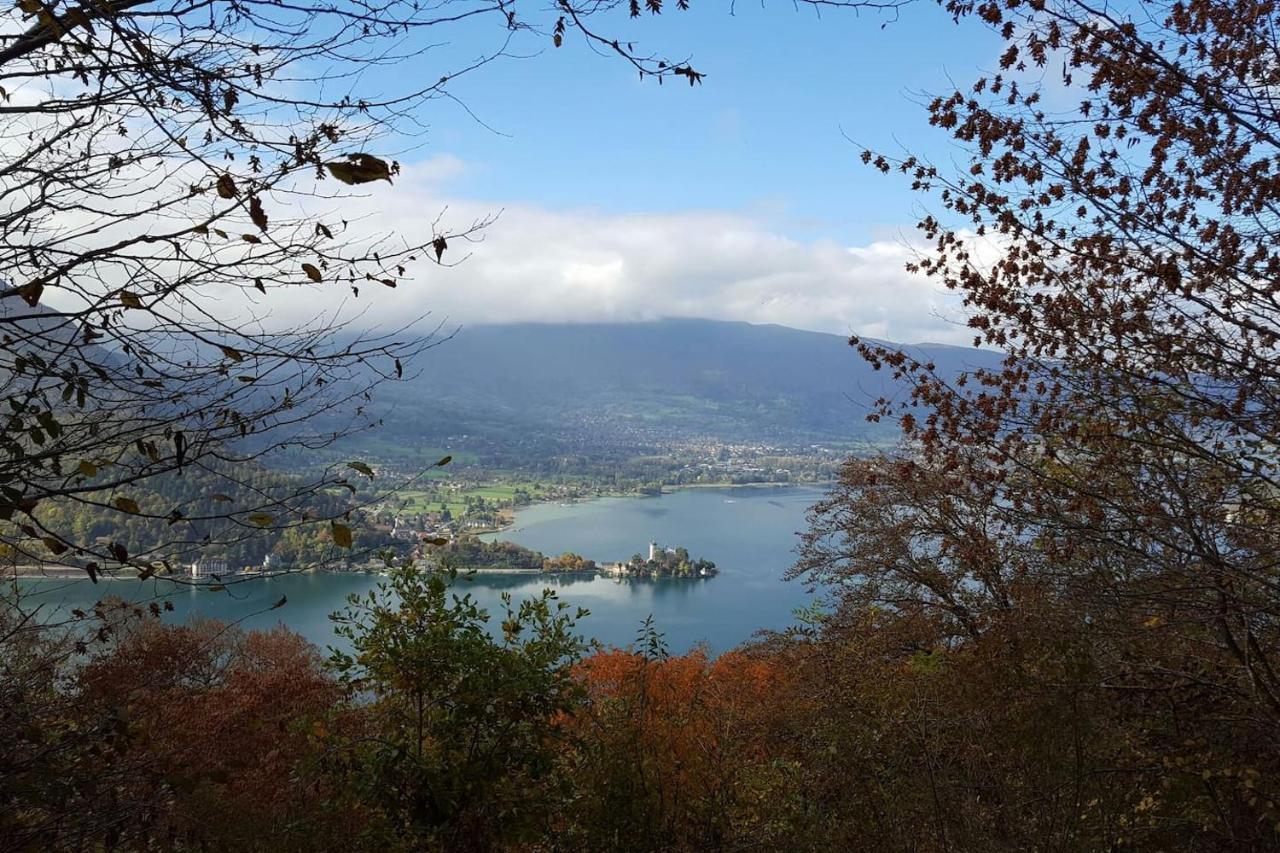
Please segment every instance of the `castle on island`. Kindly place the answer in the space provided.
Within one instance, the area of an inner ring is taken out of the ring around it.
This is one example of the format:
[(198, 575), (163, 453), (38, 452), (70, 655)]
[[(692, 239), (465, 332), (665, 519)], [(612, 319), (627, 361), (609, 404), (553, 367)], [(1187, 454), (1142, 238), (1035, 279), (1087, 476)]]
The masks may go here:
[(647, 560), (640, 554), (635, 555), (628, 561), (601, 564), (598, 569), (602, 574), (620, 580), (624, 578), (697, 577), (710, 577), (716, 575), (718, 571), (714, 563), (708, 560), (691, 558), (684, 548), (659, 545), (655, 539), (648, 542), (648, 555)]
[(677, 549), (672, 547), (659, 546), (656, 541), (650, 541), (648, 547), (648, 561), (657, 561), (663, 554), (675, 554)]

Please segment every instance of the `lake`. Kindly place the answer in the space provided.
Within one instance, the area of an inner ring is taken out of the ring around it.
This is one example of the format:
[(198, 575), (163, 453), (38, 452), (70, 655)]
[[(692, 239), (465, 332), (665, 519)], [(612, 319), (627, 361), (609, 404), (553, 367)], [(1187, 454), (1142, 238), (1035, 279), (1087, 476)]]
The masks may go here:
[[(495, 536), (553, 555), (570, 550), (602, 563), (622, 560), (647, 551), (648, 541), (687, 548), (692, 557), (713, 560), (722, 571), (714, 578), (634, 581), (595, 577), (520, 575), (475, 575), (458, 581), (457, 590), (469, 592), (496, 616), (504, 590), (517, 599), (550, 587), (572, 605), (587, 608), (591, 614), (579, 623), (583, 633), (609, 645), (625, 646), (634, 640), (641, 622), (650, 614), (673, 652), (684, 652), (700, 642), (721, 653), (749, 639), (758, 629), (780, 629), (792, 623), (794, 611), (810, 600), (799, 583), (782, 581), (782, 573), (792, 564), (807, 509), (824, 494), (819, 487), (688, 488), (653, 497), (606, 498), (568, 505), (542, 504), (519, 510), (512, 528)], [(24, 593), (50, 607), (87, 608), (107, 593), (144, 601), (161, 594), (174, 603), (173, 620), (198, 615), (240, 621), (248, 628), (270, 627), (281, 622), (322, 647), (334, 642), (328, 614), (339, 608), (348, 594), (366, 591), (380, 580), (376, 575), (309, 573), (237, 583), (224, 592), (172, 587), (161, 582), (113, 581), (95, 585), (87, 580), (40, 579), (20, 582)], [(266, 609), (284, 595), (288, 605), (272, 612)]]

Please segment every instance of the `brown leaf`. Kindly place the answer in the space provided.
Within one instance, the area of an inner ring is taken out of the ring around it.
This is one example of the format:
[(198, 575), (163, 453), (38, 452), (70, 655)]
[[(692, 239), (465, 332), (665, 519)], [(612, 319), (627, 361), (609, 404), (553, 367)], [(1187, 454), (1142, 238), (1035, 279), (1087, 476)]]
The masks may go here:
[(347, 184), (359, 184), (382, 180), (391, 183), (391, 170), (386, 161), (369, 154), (359, 153), (348, 155), (348, 161), (334, 161), (325, 164), (333, 176), (340, 181)]
[(334, 543), (339, 547), (347, 549), (351, 548), (353, 543), (352, 533), (349, 527), (334, 521), (330, 524)]
[(33, 281), (16, 290), (17, 294), (31, 307), (35, 307), (39, 302), (44, 288), (42, 283), (37, 281)]
[(303, 271), (308, 277), (312, 281), (317, 283), (322, 281), (322, 276), (321, 272), (316, 266), (309, 263), (303, 263), (301, 267)]
[(218, 178), (216, 185), (217, 194), (224, 199), (230, 199), (238, 196), (238, 190), (233, 178), (227, 173), (225, 173)]
[(258, 197), (255, 195), (250, 197), (249, 207), (250, 218), (257, 227), (265, 233), (268, 227), (268, 218)]
[(78, 26), (82, 27), (91, 33), (95, 33), (90, 19), (85, 11), (80, 8), (72, 8), (65, 13), (65, 21), (73, 27)]

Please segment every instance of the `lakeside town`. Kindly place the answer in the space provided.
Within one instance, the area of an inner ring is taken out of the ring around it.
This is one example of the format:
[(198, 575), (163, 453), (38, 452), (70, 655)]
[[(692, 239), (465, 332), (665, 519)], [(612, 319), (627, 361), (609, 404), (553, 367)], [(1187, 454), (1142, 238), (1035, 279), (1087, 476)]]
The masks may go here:
[[(270, 539), (260, 539), (256, 555), (233, 540), (232, 547), (207, 545), (187, 554), (153, 560), (152, 576), (216, 585), (227, 580), (314, 571), (377, 573), (406, 560), (455, 568), (461, 572), (550, 573), (595, 573), (614, 578), (709, 577), (719, 573), (713, 562), (691, 558), (683, 547), (660, 546), (655, 540), (630, 558), (600, 563), (569, 553), (550, 558), (508, 542), (483, 541), (512, 527), (517, 510), (536, 504), (570, 505), (599, 498), (655, 496), (683, 488), (732, 488), (727, 483), (701, 483), (620, 489), (583, 479), (547, 483), (513, 478), (494, 480), (464, 476), (430, 481), (424, 488), (396, 491), (381, 500), (366, 492), (367, 508), (353, 516), (350, 524), (357, 548), (334, 548), (329, 525), (284, 526)], [(89, 565), (50, 561), (39, 564), (5, 566), (3, 575), (13, 578), (136, 578), (141, 573), (134, 567), (109, 561)], [(735, 484), (746, 486), (782, 486), (788, 483), (775, 481)]]
[[(517, 510), (536, 504), (570, 505), (606, 497), (650, 497), (676, 489), (798, 485), (833, 481), (837, 450), (825, 445), (776, 445), (766, 442), (736, 443), (701, 439), (647, 449), (653, 455), (633, 455), (608, 461), (587, 455), (561, 458), (554, 471), (498, 467), (476, 449), (475, 436), (457, 435), (444, 447), (400, 445), (394, 453), (376, 451), (325, 463), (325, 473), (313, 472), (331, 483), (298, 501), (289, 496), (299, 478), (309, 476), (307, 471), (253, 469), (234, 487), (203, 470), (153, 479), (146, 489), (105, 496), (105, 503), (129, 507), (130, 513), (110, 513), (101, 504), (50, 502), (41, 508), (47, 522), (85, 531), (92, 550), (36, 565), (8, 565), (3, 574), (16, 577), (135, 577), (142, 574), (213, 583), (220, 578), (305, 571), (378, 571), (388, 560), (424, 559), (436, 548), (469, 536), (489, 538), (513, 527)], [(334, 519), (351, 534), (353, 548), (339, 544), (329, 523), (307, 519)], [(228, 521), (217, 521), (229, 501), (257, 506)], [(157, 549), (154, 544), (175, 531), (182, 535), (172, 548)], [(451, 459), (447, 470), (422, 460)], [(153, 568), (143, 573), (137, 558)]]
[[(720, 574), (715, 562), (700, 558), (692, 558), (686, 548), (661, 545), (655, 540), (648, 542), (646, 554), (636, 553), (628, 559), (601, 563), (570, 552), (549, 558), (537, 551), (509, 542), (485, 542), (473, 536), (465, 535), (429, 553), (419, 553), (416, 558), (437, 569), (455, 570), (460, 573), (555, 574), (567, 573), (604, 576), (615, 579), (708, 578)], [(180, 574), (191, 580), (218, 583), (229, 579), (256, 576), (264, 577), (290, 573), (267, 555), (260, 567), (232, 567), (223, 559), (200, 559), (186, 566)], [(86, 572), (82, 567), (58, 564), (46, 564), (23, 572), (23, 567), (15, 567), (16, 577), (57, 577), (82, 578)], [(363, 563), (346, 562), (339, 571), (383, 573), (389, 568), (389, 561), (371, 558)]]

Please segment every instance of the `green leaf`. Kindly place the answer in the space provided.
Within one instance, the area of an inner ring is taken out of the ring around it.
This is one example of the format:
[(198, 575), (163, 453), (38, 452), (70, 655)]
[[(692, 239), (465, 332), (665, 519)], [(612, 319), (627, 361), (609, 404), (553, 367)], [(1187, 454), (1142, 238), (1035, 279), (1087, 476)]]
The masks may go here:
[(348, 467), (372, 479), (375, 475), (373, 469), (365, 463), (358, 461), (352, 461), (347, 463)]
[(269, 527), (276, 522), (273, 516), (264, 512), (255, 512), (246, 517), (248, 521), (260, 527), (264, 528)]

